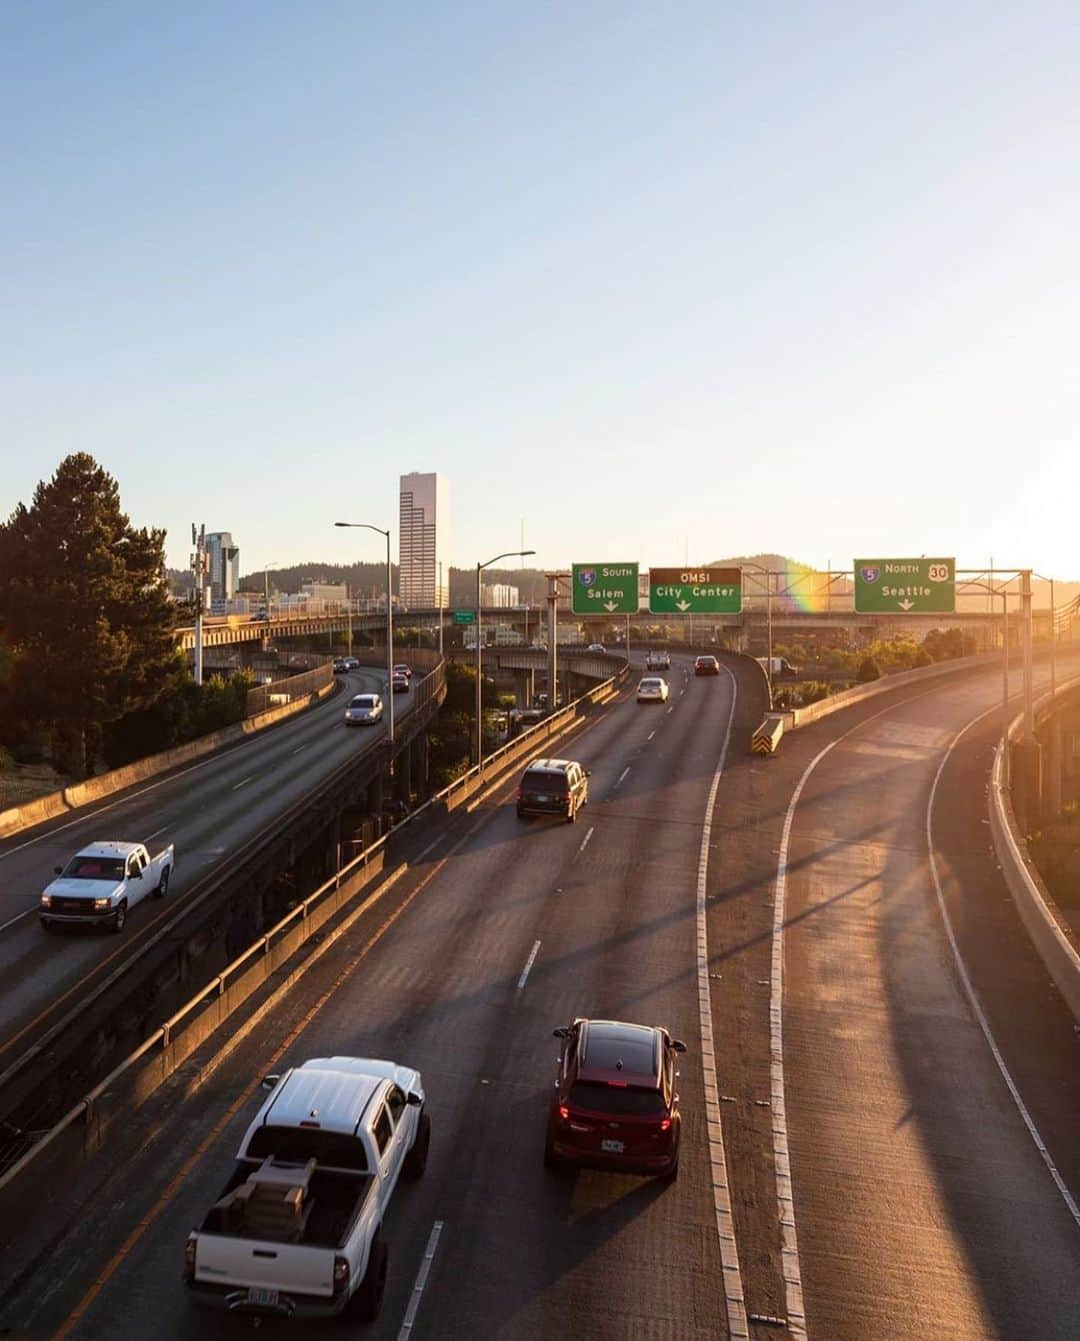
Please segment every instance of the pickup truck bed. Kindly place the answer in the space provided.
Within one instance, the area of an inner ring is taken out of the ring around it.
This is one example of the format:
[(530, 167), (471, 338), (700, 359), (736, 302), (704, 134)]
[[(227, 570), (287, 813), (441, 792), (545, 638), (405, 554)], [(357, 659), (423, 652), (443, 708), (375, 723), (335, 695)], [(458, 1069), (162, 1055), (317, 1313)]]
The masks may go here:
[(261, 1242), (278, 1241), (319, 1248), (337, 1248), (343, 1244), (355, 1219), (360, 1213), (374, 1180), (371, 1174), (314, 1170), (308, 1182), (302, 1217), (298, 1216), (293, 1224), (285, 1222), (279, 1232), (250, 1202), (246, 1207), (235, 1201), (228, 1205), (230, 1196), (245, 1184), (258, 1167), (242, 1161), (236, 1167), (215, 1205), (209, 1211), (200, 1228), (200, 1233), (221, 1235), (229, 1238)]

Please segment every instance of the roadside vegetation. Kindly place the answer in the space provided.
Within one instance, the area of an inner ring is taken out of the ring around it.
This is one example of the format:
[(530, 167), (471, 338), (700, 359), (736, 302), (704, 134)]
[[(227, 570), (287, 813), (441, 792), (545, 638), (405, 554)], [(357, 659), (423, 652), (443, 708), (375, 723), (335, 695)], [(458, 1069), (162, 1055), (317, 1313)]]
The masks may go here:
[(0, 531), (0, 807), (90, 776), (102, 766), (116, 767), (244, 718), (251, 677), (245, 673), (195, 686), (175, 639), (177, 608), (168, 596), (162, 529), (133, 527), (121, 506), (118, 484), (89, 454), (76, 453), (63, 460), (50, 480), (39, 482), (29, 506), (20, 503)]
[(1080, 800), (1067, 802), (1060, 814), (1028, 837), (1029, 851), (1050, 893), (1060, 907), (1069, 910), (1080, 909)]

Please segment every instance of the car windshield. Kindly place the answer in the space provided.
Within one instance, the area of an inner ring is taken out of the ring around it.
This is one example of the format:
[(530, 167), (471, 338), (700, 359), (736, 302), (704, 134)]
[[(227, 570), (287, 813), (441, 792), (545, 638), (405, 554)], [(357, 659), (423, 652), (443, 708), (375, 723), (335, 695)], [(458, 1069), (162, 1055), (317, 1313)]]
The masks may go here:
[(62, 876), (69, 879), (112, 880), (121, 881), (124, 877), (125, 865), (122, 859), (87, 856), (77, 856), (70, 861)]
[(376, 703), (376, 697), (373, 695), (362, 695), (354, 697), (351, 702), (350, 706), (354, 708), (362, 708), (369, 709), (374, 707)]
[(659, 1090), (610, 1084), (602, 1082), (579, 1081), (572, 1086), (569, 1097), (570, 1103), (577, 1108), (607, 1115), (640, 1116), (660, 1115), (667, 1111), (663, 1097)]
[(565, 792), (567, 788), (567, 780), (564, 774), (532, 772), (527, 772), (522, 779), (522, 789), (527, 792), (536, 793), (548, 793)]

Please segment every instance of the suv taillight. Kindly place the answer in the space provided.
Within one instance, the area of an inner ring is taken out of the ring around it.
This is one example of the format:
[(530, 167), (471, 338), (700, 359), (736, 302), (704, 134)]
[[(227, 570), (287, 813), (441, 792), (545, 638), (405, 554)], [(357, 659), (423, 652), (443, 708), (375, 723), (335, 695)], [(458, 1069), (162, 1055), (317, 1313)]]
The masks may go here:
[(190, 1236), (185, 1245), (185, 1268), (184, 1272), (185, 1280), (189, 1281), (193, 1281), (195, 1277), (197, 1242), (194, 1236)]
[(348, 1289), (350, 1270), (348, 1259), (342, 1256), (335, 1256), (333, 1270), (333, 1294), (337, 1296)]

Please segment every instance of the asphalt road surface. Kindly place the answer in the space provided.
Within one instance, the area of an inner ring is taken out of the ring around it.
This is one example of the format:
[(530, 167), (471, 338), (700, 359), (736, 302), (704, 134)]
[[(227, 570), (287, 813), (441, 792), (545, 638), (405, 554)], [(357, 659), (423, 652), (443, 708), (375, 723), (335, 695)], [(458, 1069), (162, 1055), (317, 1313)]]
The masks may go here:
[[(243, 1129), (260, 1102), (259, 1076), (308, 1057), (338, 1053), (389, 1057), (421, 1068), (433, 1121), (432, 1155), (423, 1181), (399, 1187), (389, 1215), (390, 1277), (384, 1313), (371, 1338), (722, 1338), (991, 1338), (1040, 1341), (1080, 1335), (1080, 1230), (1020, 1114), (962, 985), (943, 910), (1003, 1061), (1067, 1188), (1077, 1193), (1078, 1038), (1025, 940), (989, 852), (984, 793), (993, 718), (955, 735), (996, 699), (996, 672), (979, 672), (842, 713), (788, 738), (778, 759), (752, 760), (747, 740), (764, 704), (760, 676), (746, 664), (718, 678), (694, 679), (677, 659), (668, 706), (621, 701), (556, 747), (592, 769), (590, 802), (575, 824), (515, 818), (512, 781), (470, 815), (455, 815), (441, 842), (207, 1075), (187, 1067), (115, 1134), (116, 1147), (54, 1197), (33, 1231), (39, 1242), (0, 1303), (0, 1323), (17, 1335), (92, 1338), (215, 1338), (245, 1334), (250, 1323), (191, 1310), (180, 1278), (184, 1239), (219, 1193)], [(594, 1171), (549, 1174), (542, 1166), (543, 1130), (557, 1047), (550, 1030), (580, 1014), (661, 1023), (688, 1042), (679, 1083), (684, 1119), (680, 1175), (674, 1184)], [(436, 1222), (441, 1231), (411, 1332), (401, 1330)], [(262, 1336), (298, 1336), (287, 1324), (264, 1323)]]
[[(126, 942), (157, 917), (165, 915), (188, 890), (252, 836), (293, 805), (317, 780), (385, 732), (385, 726), (348, 728), (343, 723), (344, 708), (351, 693), (384, 688), (386, 675), (363, 669), (337, 678), (342, 690), (313, 707), (230, 748), (90, 806), (11, 837), (0, 845), (0, 1068), (19, 1052), (40, 1012), (69, 991), (74, 992), (84, 975), (107, 958), (124, 954)], [(45, 933), (36, 916), (40, 893), (53, 875), (81, 847), (100, 838), (144, 842), (153, 853), (174, 842), (176, 865), (165, 904), (149, 899), (133, 908), (124, 933), (118, 937), (88, 927)], [(399, 695), (395, 708), (400, 715), (408, 710), (410, 695)]]

